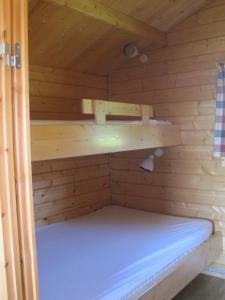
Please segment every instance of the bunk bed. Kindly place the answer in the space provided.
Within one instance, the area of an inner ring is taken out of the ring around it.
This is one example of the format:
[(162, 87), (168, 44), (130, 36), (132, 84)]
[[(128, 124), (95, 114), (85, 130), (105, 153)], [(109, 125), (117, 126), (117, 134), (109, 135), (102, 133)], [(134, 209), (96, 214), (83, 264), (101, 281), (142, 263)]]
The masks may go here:
[[(180, 132), (177, 126), (172, 125), (168, 122), (152, 120), (153, 114), (153, 109), (151, 106), (99, 100), (84, 99), (80, 101), (83, 115), (95, 116), (95, 120), (67, 121), (31, 121), (31, 143), (32, 161), (44, 160), (97, 154), (151, 148), (179, 145), (181, 142)], [(113, 120), (106, 120), (106, 116), (113, 117)]]
[[(37, 228), (36, 233), (41, 300), (53, 299), (57, 300), (72, 299), (76, 294), (76, 299), (88, 300), (93, 299), (138, 299), (153, 300), (170, 299), (174, 296), (209, 264), (216, 255), (220, 252), (222, 240), (220, 235), (213, 233), (213, 224), (209, 221), (162, 215), (114, 206), (109, 206), (89, 215), (72, 220)], [(82, 111), (95, 119), (76, 121), (31, 121), (31, 138), (32, 160), (35, 161), (113, 152), (170, 146), (182, 144), (179, 128), (169, 122), (153, 120), (153, 110), (151, 106), (99, 100), (82, 99), (81, 104)]]

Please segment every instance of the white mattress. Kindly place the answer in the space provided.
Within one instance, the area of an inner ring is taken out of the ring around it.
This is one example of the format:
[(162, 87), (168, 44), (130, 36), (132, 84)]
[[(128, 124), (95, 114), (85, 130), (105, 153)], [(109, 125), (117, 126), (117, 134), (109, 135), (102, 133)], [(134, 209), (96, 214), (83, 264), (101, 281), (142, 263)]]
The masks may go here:
[(73, 220), (43, 227), (37, 229), (37, 249), (41, 300), (79, 300), (102, 299), (114, 300), (121, 299), (136, 299), (156, 284), (165, 273), (188, 253), (212, 235), (212, 223), (208, 221), (162, 215), (114, 206), (109, 206), (92, 214)]

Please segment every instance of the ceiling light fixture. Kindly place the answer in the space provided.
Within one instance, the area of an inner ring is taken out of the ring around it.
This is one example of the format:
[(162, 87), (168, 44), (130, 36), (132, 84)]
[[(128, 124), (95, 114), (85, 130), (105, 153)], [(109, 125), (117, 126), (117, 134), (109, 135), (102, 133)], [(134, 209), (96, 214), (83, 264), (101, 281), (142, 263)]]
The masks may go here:
[(146, 63), (148, 60), (148, 56), (146, 54), (142, 53), (140, 53), (137, 47), (134, 43), (128, 43), (124, 48), (124, 56), (130, 59), (137, 57), (139, 58), (139, 59), (142, 63)]

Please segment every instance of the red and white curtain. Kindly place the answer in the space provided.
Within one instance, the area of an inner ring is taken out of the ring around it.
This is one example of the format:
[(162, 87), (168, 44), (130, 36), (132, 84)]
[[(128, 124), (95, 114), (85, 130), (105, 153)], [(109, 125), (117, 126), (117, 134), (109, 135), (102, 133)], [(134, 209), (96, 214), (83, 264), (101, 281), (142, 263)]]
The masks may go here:
[(217, 88), (216, 109), (216, 118), (215, 122), (214, 147), (214, 156), (217, 157), (225, 157), (225, 65), (220, 63), (217, 81)]

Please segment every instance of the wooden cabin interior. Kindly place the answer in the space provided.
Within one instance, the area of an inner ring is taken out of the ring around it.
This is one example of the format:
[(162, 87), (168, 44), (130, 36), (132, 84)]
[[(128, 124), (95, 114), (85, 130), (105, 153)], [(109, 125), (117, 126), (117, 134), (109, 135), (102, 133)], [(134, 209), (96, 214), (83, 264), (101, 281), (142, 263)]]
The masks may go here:
[[(194, 296), (198, 287), (186, 298), (182, 298), (182, 290), (201, 273), (225, 283), (225, 142), (223, 138), (225, 133), (225, 93), (225, 0), (127, 0), (123, 1), (113, 0), (0, 0), (0, 243), (0, 300), (82, 300), (103, 299), (107, 300), (132, 299), (152, 300), (189, 299), (224, 299), (225, 288), (220, 291), (221, 297), (211, 294)], [(199, 289), (204, 290), (208, 284), (207, 279)]]

